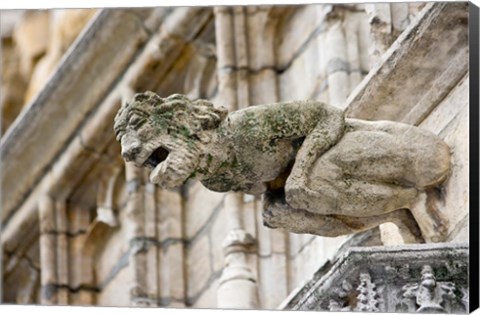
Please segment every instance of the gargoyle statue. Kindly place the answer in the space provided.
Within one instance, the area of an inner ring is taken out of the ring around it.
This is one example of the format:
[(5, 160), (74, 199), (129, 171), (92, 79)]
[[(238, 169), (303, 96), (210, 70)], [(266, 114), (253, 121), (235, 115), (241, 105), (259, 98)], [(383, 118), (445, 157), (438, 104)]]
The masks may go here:
[(332, 237), (364, 231), (386, 222), (393, 222), (402, 230), (421, 238), (421, 233), (409, 210), (419, 192), (441, 184), (448, 176), (450, 169), (450, 148), (433, 134), (413, 126), (390, 121), (368, 121), (345, 118), (342, 110), (317, 101), (295, 101), (255, 106), (229, 113), (225, 108), (216, 108), (207, 100), (192, 101), (183, 95), (175, 94), (163, 99), (151, 91), (134, 95), (133, 100), (123, 105), (116, 116), (114, 129), (125, 160), (134, 162), (137, 167), (151, 167), (150, 181), (166, 189), (182, 185), (187, 179), (198, 179), (209, 189), (218, 192), (237, 191), (256, 195), (263, 194), (264, 212), (264, 224), (272, 228), (282, 228), (295, 233), (306, 233)]

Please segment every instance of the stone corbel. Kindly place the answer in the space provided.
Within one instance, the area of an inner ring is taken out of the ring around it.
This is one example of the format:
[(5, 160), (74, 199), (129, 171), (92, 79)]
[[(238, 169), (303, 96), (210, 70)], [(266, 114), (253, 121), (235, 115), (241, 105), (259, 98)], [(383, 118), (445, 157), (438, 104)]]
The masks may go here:
[(117, 216), (118, 215), (114, 209), (113, 201), (114, 197), (114, 190), (119, 177), (120, 168), (116, 168), (116, 169), (105, 172), (101, 177), (99, 183), (97, 195), (97, 216), (96, 220), (102, 222), (111, 227), (115, 227), (119, 224)]

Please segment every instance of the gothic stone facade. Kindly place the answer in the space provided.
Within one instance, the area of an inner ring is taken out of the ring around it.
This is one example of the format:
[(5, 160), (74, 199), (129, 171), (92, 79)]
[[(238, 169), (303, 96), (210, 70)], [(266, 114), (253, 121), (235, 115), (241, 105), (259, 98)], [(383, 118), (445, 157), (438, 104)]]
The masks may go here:
[[(394, 3), (386, 4), (163, 8), (10, 12), (2, 10), (2, 137), (1, 141), (2, 181), (2, 301), (6, 303), (172, 307), (223, 307), (268, 309), (437, 311), (464, 312), (468, 298), (467, 273), (468, 223), (468, 5), (464, 3)], [(386, 223), (373, 230), (347, 237), (327, 238), (263, 227), (260, 199), (244, 194), (210, 192), (193, 180), (177, 190), (163, 190), (149, 182), (145, 172), (123, 162), (113, 131), (113, 118), (122, 102), (147, 89), (164, 96), (180, 92), (192, 98), (205, 98), (232, 111), (254, 105), (291, 100), (316, 99), (345, 110), (347, 117), (405, 122), (433, 132), (448, 144), (452, 152), (452, 172), (443, 187), (424, 193), (412, 210), (426, 243), (410, 245), (394, 224)], [(406, 260), (414, 261), (407, 267), (400, 265)]]

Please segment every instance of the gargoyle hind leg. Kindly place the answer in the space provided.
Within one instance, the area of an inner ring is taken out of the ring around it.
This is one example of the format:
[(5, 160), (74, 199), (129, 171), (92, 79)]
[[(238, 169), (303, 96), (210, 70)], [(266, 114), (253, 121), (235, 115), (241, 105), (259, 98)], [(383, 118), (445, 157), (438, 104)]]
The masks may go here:
[(383, 223), (391, 222), (397, 225), (404, 239), (405, 243), (423, 243), (424, 241), (419, 228), (411, 212), (407, 209), (401, 209), (375, 216), (367, 217), (359, 217), (339, 215), (323, 215), (300, 209), (295, 209), (287, 204), (282, 191), (268, 191), (263, 196), (263, 215), (264, 225), (271, 228), (281, 228), (294, 233), (305, 233), (322, 236), (333, 237), (361, 232), (374, 228)]
[(285, 186), (286, 202), (296, 209), (304, 209), (310, 212), (322, 215), (342, 215), (352, 217), (369, 217), (378, 216), (402, 208), (409, 208), (419, 192), (413, 187), (406, 187), (374, 180), (362, 180), (347, 176), (343, 172), (338, 166), (324, 158), (320, 157), (308, 175), (304, 179), (299, 181), (296, 177), (289, 176), (286, 181)]

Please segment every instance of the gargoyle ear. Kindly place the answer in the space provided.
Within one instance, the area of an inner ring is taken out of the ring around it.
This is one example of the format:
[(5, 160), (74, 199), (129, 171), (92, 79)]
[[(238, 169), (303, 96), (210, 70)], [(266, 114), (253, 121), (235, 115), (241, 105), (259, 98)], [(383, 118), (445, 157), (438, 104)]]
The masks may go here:
[(133, 102), (147, 103), (151, 106), (154, 107), (163, 103), (163, 102), (162, 98), (155, 93), (150, 91), (145, 91), (147, 92), (139, 93), (135, 94), (133, 98)]
[(211, 102), (204, 100), (198, 100), (193, 103), (193, 108), (192, 112), (195, 120), (199, 121), (201, 126), (203, 130), (208, 130), (213, 129), (218, 127), (220, 123), (224, 120), (229, 111), (222, 107), (216, 109)]

